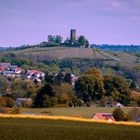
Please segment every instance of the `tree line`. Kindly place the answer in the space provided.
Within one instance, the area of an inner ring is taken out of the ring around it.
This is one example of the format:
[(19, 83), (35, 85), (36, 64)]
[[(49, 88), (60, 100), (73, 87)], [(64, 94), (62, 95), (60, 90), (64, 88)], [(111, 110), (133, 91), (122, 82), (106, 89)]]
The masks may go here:
[[(58, 105), (73, 106), (88, 106), (91, 104), (97, 104), (100, 106), (105, 106), (109, 102), (119, 102), (123, 104), (124, 105), (135, 105), (132, 102), (138, 105), (140, 105), (140, 99), (139, 97), (135, 98), (132, 98), (131, 93), (131, 89), (129, 88), (133, 87), (133, 85), (129, 85), (126, 79), (121, 76), (111, 75), (103, 75), (101, 71), (98, 69), (94, 68), (90, 68), (80, 75), (77, 80), (73, 84), (72, 75), (73, 74), (61, 71), (56, 74), (48, 73), (46, 73), (45, 80), (40, 83), (36, 81), (22, 80), (16, 77), (12, 79), (11, 78), (7, 78), (0, 76), (0, 93), (4, 95), (3, 97), (10, 98), (14, 100), (16, 100), (16, 98), (32, 98), (33, 102), (33, 104), (29, 106), (32, 107), (53, 107)], [(4, 106), (7, 104), (5, 103), (1, 101), (0, 106)]]

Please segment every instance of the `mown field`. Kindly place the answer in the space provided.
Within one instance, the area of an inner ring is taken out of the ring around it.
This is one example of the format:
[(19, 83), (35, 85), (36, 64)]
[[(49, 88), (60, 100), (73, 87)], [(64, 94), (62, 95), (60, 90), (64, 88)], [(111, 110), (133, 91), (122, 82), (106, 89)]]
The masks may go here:
[(105, 124), (98, 123), (84, 122), (76, 121), (56, 120), (51, 120), (47, 119), (43, 120), (44, 119), (32, 119), (26, 118), (28, 119), (14, 118), (0, 118), (0, 140), (139, 140), (140, 138), (140, 126), (127, 126), (123, 125)]
[[(45, 112), (50, 112), (55, 116), (68, 116), (75, 117), (90, 118), (92, 117), (94, 113), (98, 112), (99, 113), (111, 113), (113, 112), (115, 108), (101, 107), (65, 107), (61, 108), (23, 108), (19, 109), (21, 110), (21, 113), (26, 114), (35, 113), (37, 114)], [(129, 110), (128, 108), (124, 108), (123, 111), (127, 113)]]

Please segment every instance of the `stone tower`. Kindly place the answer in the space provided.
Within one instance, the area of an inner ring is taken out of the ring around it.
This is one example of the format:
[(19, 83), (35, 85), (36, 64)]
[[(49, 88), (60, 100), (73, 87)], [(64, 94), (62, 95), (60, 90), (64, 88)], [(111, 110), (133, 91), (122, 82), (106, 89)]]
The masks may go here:
[(76, 30), (75, 29), (71, 29), (70, 36), (70, 38), (71, 42), (75, 42), (76, 38)]

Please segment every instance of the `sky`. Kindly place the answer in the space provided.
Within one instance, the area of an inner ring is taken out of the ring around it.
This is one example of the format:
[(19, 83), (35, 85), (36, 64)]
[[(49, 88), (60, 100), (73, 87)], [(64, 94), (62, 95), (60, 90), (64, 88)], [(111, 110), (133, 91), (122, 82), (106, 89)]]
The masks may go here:
[(99, 44), (128, 44), (140, 45), (140, 0), (0, 0), (0, 46), (19, 46), (25, 44), (37, 44), (41, 42), (46, 41), (48, 35), (61, 35), (65, 39), (70, 35), (70, 29), (76, 29), (77, 33), (77, 36), (84, 35), (88, 39), (90, 43)]

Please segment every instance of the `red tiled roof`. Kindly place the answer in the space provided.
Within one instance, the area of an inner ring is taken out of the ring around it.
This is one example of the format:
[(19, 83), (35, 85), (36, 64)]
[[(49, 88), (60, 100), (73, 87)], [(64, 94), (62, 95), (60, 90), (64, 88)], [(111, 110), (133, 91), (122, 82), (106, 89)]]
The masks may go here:
[(27, 72), (31, 74), (41, 74), (43, 72), (36, 70), (28, 70)]
[(6, 67), (2, 67), (1, 65), (0, 70), (3, 71), (7, 68)]
[(117, 104), (117, 102), (112, 102), (112, 106), (116, 106)]
[(22, 71), (22, 69), (20, 68), (14, 68), (15, 71)]
[(92, 119), (101, 120), (108, 120), (106, 121), (110, 120), (115, 121), (114, 116), (113, 118), (112, 114), (108, 113), (95, 113), (95, 114)]

